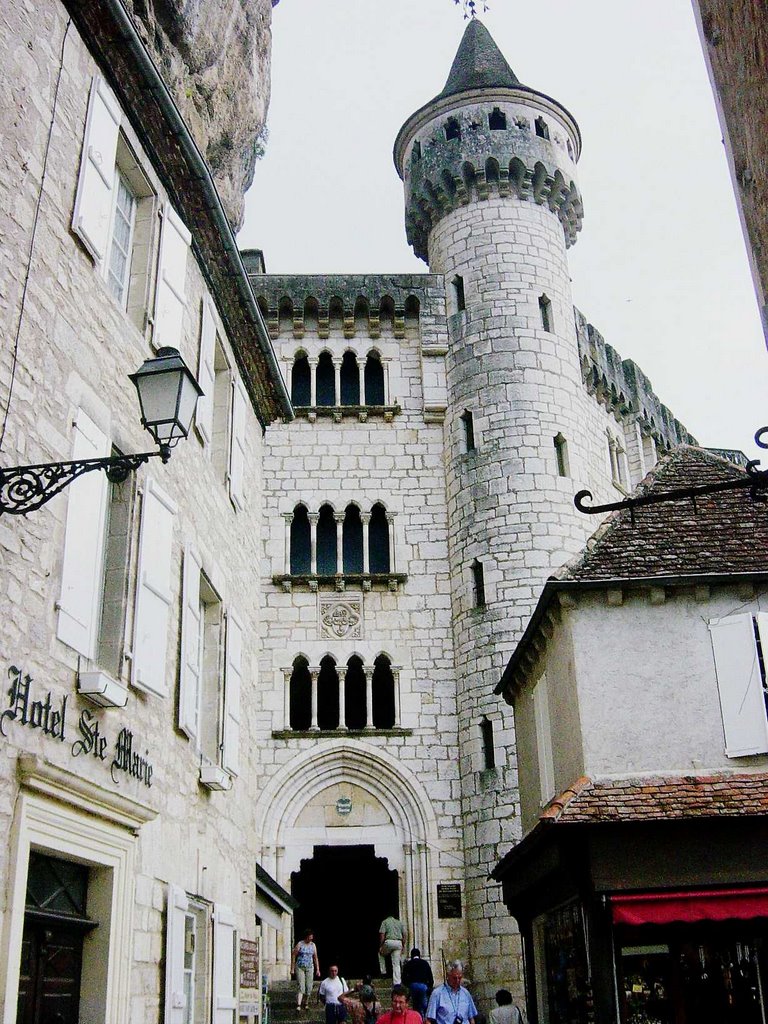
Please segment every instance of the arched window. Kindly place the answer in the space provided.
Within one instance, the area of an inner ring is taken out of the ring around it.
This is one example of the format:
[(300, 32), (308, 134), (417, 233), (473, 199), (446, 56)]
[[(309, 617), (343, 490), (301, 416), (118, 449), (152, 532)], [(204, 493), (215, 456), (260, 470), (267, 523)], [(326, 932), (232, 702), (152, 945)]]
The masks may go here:
[(339, 724), (339, 680), (335, 661), (330, 655), (326, 655), (320, 662), (320, 671), (318, 677), (318, 727), (322, 730), (337, 729)]
[(352, 730), (360, 730), (366, 727), (366, 680), (362, 661), (358, 656), (354, 655), (348, 660), (345, 678), (345, 725)]
[(366, 406), (385, 406), (384, 370), (380, 358), (377, 353), (370, 353), (366, 360), (364, 375), (365, 401)]
[(302, 353), (296, 357), (292, 368), (291, 381), (291, 399), (294, 406), (309, 406), (311, 402), (311, 372), (307, 355)]
[(379, 655), (374, 662), (374, 669), (372, 683), (372, 725), (378, 729), (388, 729), (395, 727), (395, 697), (394, 680), (390, 660), (384, 655)]
[(340, 373), (341, 405), (346, 406), (356, 406), (360, 404), (360, 377), (356, 355), (348, 350), (343, 357)]
[(292, 576), (311, 573), (311, 529), (307, 509), (303, 504), (298, 504), (294, 510), (290, 531), (290, 572)]
[(330, 505), (323, 505), (320, 510), (317, 526), (317, 574), (322, 575), (334, 575), (337, 570), (337, 532), (334, 512)]
[(309, 729), (311, 725), (311, 676), (307, 660), (301, 656), (295, 659), (289, 686), (289, 724), (291, 729), (304, 731)]
[(363, 537), (362, 522), (359, 509), (356, 505), (349, 505), (346, 509), (343, 526), (343, 573), (363, 573)]
[(316, 406), (335, 406), (336, 402), (335, 387), (335, 371), (331, 355), (327, 352), (322, 352), (319, 358), (316, 371)]
[(384, 507), (378, 503), (372, 507), (369, 528), (369, 572), (374, 573), (388, 573), (390, 569), (390, 555), (389, 526)]

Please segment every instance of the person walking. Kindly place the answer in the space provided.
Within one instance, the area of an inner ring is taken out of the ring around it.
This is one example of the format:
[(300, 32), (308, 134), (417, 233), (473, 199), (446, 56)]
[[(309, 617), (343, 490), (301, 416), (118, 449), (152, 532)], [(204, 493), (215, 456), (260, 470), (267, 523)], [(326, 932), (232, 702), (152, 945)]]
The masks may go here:
[(344, 978), (339, 975), (339, 967), (333, 963), (329, 968), (329, 975), (321, 982), (318, 994), (318, 999), (325, 1007), (325, 1024), (340, 1024), (347, 1019), (347, 1010), (342, 998), (349, 990)]
[(495, 998), (497, 1006), (490, 1011), (489, 1018), (490, 1024), (525, 1024), (523, 1014), (519, 1007), (514, 1005), (512, 995), (510, 991), (505, 989), (501, 989), (496, 992)]
[(382, 921), (379, 931), (379, 961), (380, 971), (383, 976), (386, 971), (386, 956), (391, 959), (393, 985), (401, 984), (401, 960), (406, 938), (406, 929), (399, 919), (390, 915)]
[(293, 948), (291, 958), (291, 972), (295, 974), (297, 982), (297, 1011), (308, 1010), (315, 975), (320, 976), (319, 960), (312, 929), (306, 929), (302, 938)]
[(376, 1024), (422, 1024), (422, 1017), (417, 1011), (408, 1007), (408, 993), (404, 985), (398, 983), (392, 987), (391, 998), (391, 1010), (379, 1017)]
[[(401, 979), (402, 983), (408, 990), (412, 1007), (423, 1017), (427, 1007), (429, 995), (434, 986), (434, 980), (432, 971), (428, 962), (422, 959), (419, 948), (412, 948), (408, 959), (402, 965)], [(506, 1024), (501, 1021), (497, 1024)]]
[(453, 961), (449, 966), (446, 982), (433, 990), (426, 1012), (426, 1020), (432, 1024), (474, 1024), (478, 1012), (471, 995), (462, 985), (463, 973), (463, 964), (459, 961)]

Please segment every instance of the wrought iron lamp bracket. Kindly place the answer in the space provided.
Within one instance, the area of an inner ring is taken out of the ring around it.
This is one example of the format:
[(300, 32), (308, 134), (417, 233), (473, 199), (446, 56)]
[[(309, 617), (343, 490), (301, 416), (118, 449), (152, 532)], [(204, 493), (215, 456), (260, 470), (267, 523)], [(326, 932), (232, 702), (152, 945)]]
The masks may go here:
[(22, 515), (40, 508), (80, 476), (95, 470), (104, 470), (109, 480), (116, 483), (122, 482), (141, 465), (147, 463), (151, 457), (160, 457), (165, 464), (170, 456), (170, 448), (164, 444), (158, 451), (132, 454), (122, 454), (110, 457), (31, 465), (0, 469), (0, 514)]
[[(675, 489), (665, 492), (656, 492), (627, 498), (619, 501), (597, 505), (584, 504), (592, 500), (592, 493), (586, 489), (579, 491), (574, 498), (574, 504), (578, 511), (590, 515), (603, 514), (614, 510), (627, 509), (631, 511), (642, 506), (664, 502), (691, 499), (695, 505), (697, 497), (731, 490), (748, 489), (752, 499), (759, 502), (768, 502), (768, 470), (757, 469), (761, 460), (751, 460), (746, 467), (746, 476), (738, 479)], [(759, 429), (755, 435), (755, 444), (764, 449), (768, 449), (768, 426)]]

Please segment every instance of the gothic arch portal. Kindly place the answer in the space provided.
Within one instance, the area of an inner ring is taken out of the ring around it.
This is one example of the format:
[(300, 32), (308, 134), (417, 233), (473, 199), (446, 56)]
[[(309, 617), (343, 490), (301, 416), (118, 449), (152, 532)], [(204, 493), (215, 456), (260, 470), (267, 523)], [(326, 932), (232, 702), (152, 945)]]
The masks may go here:
[[(290, 891), (291, 877), (305, 858), (313, 856), (314, 847), (372, 843), (378, 856), (385, 856), (400, 875), (400, 912), (414, 941), (427, 953), (433, 947), (434, 913), (431, 898), (431, 851), (438, 846), (437, 818), (425, 790), (413, 773), (385, 751), (372, 749), (351, 739), (320, 750), (316, 747), (298, 753), (276, 773), (261, 793), (256, 803), (256, 828), (262, 842), (262, 866)], [(274, 965), (278, 974), (286, 966), (292, 941), (290, 920), (265, 950), (266, 959)], [(329, 802), (367, 803), (368, 818), (364, 826), (351, 816), (329, 824)]]

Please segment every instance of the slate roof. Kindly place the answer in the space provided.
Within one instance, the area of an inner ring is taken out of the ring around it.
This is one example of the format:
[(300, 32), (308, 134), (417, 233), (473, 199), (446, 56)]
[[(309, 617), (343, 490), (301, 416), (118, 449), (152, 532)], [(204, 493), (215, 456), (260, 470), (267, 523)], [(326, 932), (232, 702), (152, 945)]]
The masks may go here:
[(768, 773), (731, 775), (723, 774), (704, 776), (666, 776), (596, 781), (583, 777), (549, 803), (539, 816), (541, 822), (558, 823), (580, 823), (671, 820), (729, 815), (742, 817), (768, 814)]
[(560, 829), (565, 826), (673, 821), (729, 817), (758, 817), (768, 815), (768, 772), (748, 774), (721, 774), (702, 776), (659, 776), (596, 780), (583, 776), (552, 800), (541, 812), (535, 826), (499, 863), (492, 872), (492, 877), (499, 880), (546, 834), (555, 826)]
[(488, 31), (483, 24), (476, 19), (472, 19), (468, 23), (452, 65), (446, 84), (438, 98), (442, 98), (473, 89), (502, 88), (515, 88), (521, 85), (514, 73)]
[[(553, 575), (552, 580), (581, 582), (662, 576), (764, 572), (768, 570), (768, 505), (751, 500), (748, 488), (695, 498), (661, 503), (634, 509), (634, 515), (627, 509), (614, 512), (590, 539), (584, 552)], [(745, 470), (706, 450), (689, 446), (680, 446), (658, 463), (634, 493), (647, 493), (745, 478)]]

